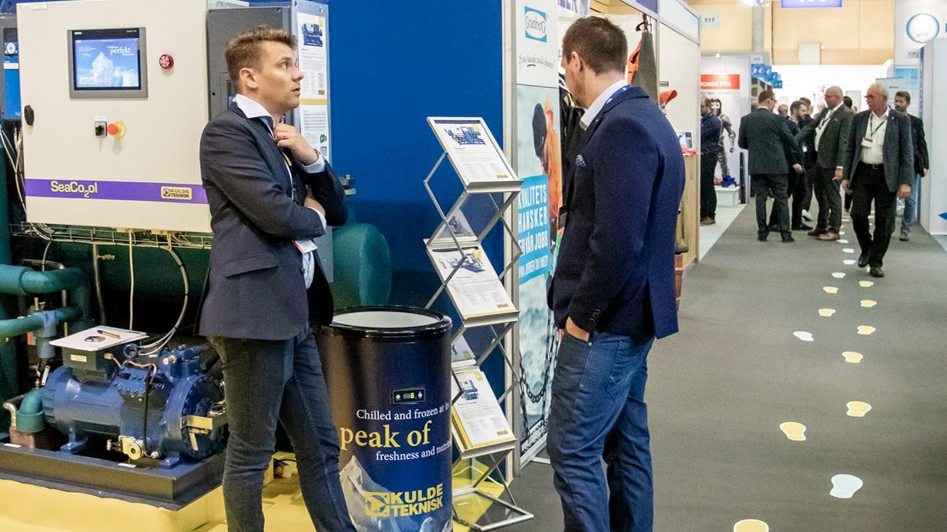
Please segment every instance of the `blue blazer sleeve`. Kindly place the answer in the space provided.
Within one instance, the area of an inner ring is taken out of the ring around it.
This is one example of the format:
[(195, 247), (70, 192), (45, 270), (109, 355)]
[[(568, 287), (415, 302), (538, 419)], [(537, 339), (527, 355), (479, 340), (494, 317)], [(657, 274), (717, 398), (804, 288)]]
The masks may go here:
[(325, 234), (325, 230), (317, 212), (296, 203), (279, 184), (263, 157), (259, 156), (259, 148), (247, 126), (235, 121), (220, 120), (212, 122), (205, 130), (201, 140), (200, 156), (202, 172), (206, 180), (220, 191), (253, 226), (270, 235), (292, 239), (315, 237)]
[[(647, 268), (642, 268), (645, 238), (648, 226), (654, 181), (653, 175), (640, 172), (641, 168), (652, 169), (659, 168), (658, 149), (642, 124), (628, 117), (603, 123), (597, 135), (602, 139), (622, 139), (621, 147), (615, 143), (603, 142), (598, 146), (593, 159), (594, 222), (589, 244), (590, 255), (568, 310), (568, 316), (582, 329), (588, 331), (595, 330), (594, 322), (598, 314), (608, 307), (616, 295), (637, 270), (642, 275), (647, 275)], [(634, 143), (629, 146), (627, 140), (634, 139)]]
[(347, 212), (344, 206), (345, 193), (340, 181), (331, 166), (327, 162), (324, 171), (317, 173), (311, 173), (301, 172), (305, 183), (315, 199), (325, 208), (326, 221), (328, 225), (337, 227), (345, 224), (347, 220)]

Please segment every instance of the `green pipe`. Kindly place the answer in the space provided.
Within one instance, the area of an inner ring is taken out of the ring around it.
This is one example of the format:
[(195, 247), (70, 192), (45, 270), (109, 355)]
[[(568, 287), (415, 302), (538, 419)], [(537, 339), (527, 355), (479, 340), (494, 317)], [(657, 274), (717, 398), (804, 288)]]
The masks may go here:
[(0, 268), (0, 293), (4, 294), (23, 295), (46, 294), (67, 290), (69, 298), (70, 305), (77, 305), (82, 311), (84, 317), (91, 317), (91, 292), (89, 280), (83, 271), (77, 268), (69, 268), (44, 271), (35, 271), (28, 267), (3, 264)]
[(18, 431), (32, 433), (38, 432), (43, 430), (44, 424), (43, 397), (44, 393), (42, 388), (35, 388), (24, 396), (16, 415), (16, 426)]
[[(42, 316), (43, 312), (39, 312), (26, 317), (0, 320), (0, 342), (6, 341), (9, 344), (9, 339), (29, 332), (38, 330), (43, 328), (45, 323)], [(79, 319), (83, 316), (82, 309), (75, 307), (64, 307), (50, 311), (46, 311), (54, 314), (57, 326), (65, 322), (72, 322)]]

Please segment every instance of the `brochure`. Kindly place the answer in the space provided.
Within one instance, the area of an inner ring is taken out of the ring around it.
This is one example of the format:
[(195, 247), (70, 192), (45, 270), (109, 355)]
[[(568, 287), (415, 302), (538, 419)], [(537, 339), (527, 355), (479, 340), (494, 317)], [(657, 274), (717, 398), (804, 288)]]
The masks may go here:
[(461, 452), (501, 445), (515, 441), (515, 437), (485, 375), (477, 367), (455, 371), (456, 378), (452, 383), (452, 397), (459, 396), (452, 408), (452, 428), (459, 442)]
[(475, 318), (517, 313), (508, 293), (498, 277), (482, 247), (478, 246), (461, 250), (428, 250), (442, 281), (447, 279), (456, 268), (457, 271), (447, 284), (447, 291), (464, 321)]
[(517, 189), (519, 181), (487, 127), (482, 118), (429, 118), (428, 121), (462, 181), (466, 189), (474, 191), (488, 189)]

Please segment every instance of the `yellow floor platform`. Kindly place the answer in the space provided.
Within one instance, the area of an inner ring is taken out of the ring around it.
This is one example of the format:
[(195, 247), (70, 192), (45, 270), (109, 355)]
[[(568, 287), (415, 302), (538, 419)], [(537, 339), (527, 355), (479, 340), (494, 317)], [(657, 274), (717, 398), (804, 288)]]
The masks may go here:
[[(127, 532), (131, 530), (138, 532), (226, 532), (222, 490), (218, 488), (179, 511), (171, 511), (151, 506), (85, 494), (68, 492), (11, 481), (0, 480), (0, 532)], [(264, 489), (264, 512), (268, 531), (314, 532), (299, 487), (297, 476), (287, 479), (277, 478)], [(466, 505), (459, 509), (464, 518), (473, 521), (487, 509)], [(490, 483), (483, 490), (498, 496), (502, 490), (500, 486)], [(455, 532), (468, 532), (468, 528), (455, 522)], [(455, 478), (455, 488), (465, 481), (461, 478)]]

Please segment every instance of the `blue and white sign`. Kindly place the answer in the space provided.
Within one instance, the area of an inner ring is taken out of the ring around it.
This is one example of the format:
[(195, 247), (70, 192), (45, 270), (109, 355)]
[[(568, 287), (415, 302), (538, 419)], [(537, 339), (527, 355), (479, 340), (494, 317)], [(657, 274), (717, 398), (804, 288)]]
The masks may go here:
[(517, 0), (516, 35), (516, 84), (544, 87), (558, 87), (559, 48), (558, 22), (555, 15), (550, 15), (557, 12), (556, 0)]
[(934, 39), (939, 35), (940, 29), (940, 22), (934, 15), (927, 13), (920, 13), (911, 17), (906, 24), (906, 31), (909, 38), (914, 42), (921, 44), (926, 43)]
[(524, 9), (525, 38), (545, 43), (547, 40), (547, 15), (543, 12), (526, 6)]
[(842, 0), (781, 0), (781, 8), (804, 8), (837, 7), (842, 7)]

